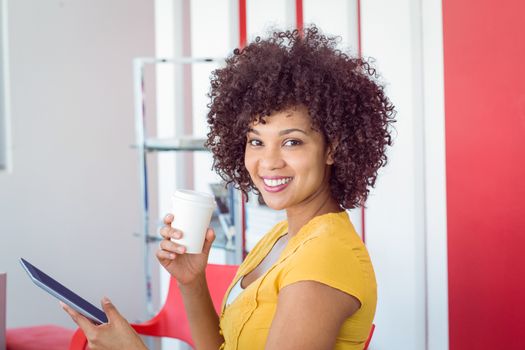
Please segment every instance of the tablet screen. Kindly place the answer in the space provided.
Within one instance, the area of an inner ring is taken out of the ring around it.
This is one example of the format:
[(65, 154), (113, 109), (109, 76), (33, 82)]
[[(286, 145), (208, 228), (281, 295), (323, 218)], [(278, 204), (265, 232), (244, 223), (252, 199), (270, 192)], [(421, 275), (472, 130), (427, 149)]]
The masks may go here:
[(101, 310), (93, 305), (70, 290), (43, 272), (25, 260), (21, 258), (21, 261), (31, 276), (56, 293), (62, 296), (70, 302), (74, 304), (81, 309), (86, 311), (93, 316), (94, 316), (100, 321), (107, 324), (108, 320), (106, 314)]

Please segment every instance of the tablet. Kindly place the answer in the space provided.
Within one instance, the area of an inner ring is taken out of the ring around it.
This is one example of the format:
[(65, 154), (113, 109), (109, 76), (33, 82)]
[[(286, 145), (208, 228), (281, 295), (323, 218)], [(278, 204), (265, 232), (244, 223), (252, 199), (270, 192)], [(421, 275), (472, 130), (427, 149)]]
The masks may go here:
[(34, 283), (41, 288), (66, 304), (92, 321), (93, 323), (98, 324), (107, 323), (108, 321), (106, 314), (101, 310), (93, 305), (70, 290), (22, 258), (19, 259), (23, 267), (27, 272)]

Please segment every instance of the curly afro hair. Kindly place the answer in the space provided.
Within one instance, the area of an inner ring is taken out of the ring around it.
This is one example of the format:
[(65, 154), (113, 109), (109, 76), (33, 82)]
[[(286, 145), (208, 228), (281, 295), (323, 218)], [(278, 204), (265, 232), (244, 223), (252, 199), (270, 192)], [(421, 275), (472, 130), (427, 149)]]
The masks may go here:
[(376, 82), (377, 75), (369, 63), (359, 58), (352, 57), (337, 49), (338, 37), (329, 37), (322, 34), (316, 26), (310, 26), (301, 31), (276, 31), (267, 39), (258, 38), (242, 49), (235, 49), (231, 56), (227, 58), (225, 67), (215, 70), (211, 77), (209, 112), (206, 118), (210, 128), (205, 145), (214, 155), (213, 167), (222, 179), (242, 191), (247, 201), (250, 190), (260, 195), (243, 163), (249, 125), (253, 122), (265, 123), (263, 118), (297, 105), (306, 106), (312, 119), (312, 128), (322, 133), (326, 141), (335, 148), (330, 181), (331, 192), (342, 208), (348, 209), (364, 205), (370, 187), (374, 186), (379, 168), (387, 164), (386, 147), (392, 145), (390, 130), (395, 114), (394, 107), (384, 93), (382, 86)]

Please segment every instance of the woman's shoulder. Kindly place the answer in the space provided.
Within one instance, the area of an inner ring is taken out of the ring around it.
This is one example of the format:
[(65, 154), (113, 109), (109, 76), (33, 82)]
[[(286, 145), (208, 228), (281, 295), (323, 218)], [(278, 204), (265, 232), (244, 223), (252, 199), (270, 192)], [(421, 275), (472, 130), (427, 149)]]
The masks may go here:
[(303, 280), (317, 281), (343, 291), (356, 297), (363, 303), (368, 300), (376, 285), (373, 267), (366, 247), (355, 230), (346, 212), (325, 214), (310, 222), (302, 228), (301, 237), (291, 243), (282, 265), (282, 271), (279, 276), (279, 288), (283, 288), (292, 283)]
[(298, 235), (298, 241), (304, 241), (311, 240), (331, 242), (344, 241), (351, 242), (358, 245), (361, 240), (346, 211), (342, 211), (340, 212), (334, 212), (325, 214), (315, 217), (306, 224), (301, 229)]
[(300, 232), (301, 236), (295, 237), (289, 252), (290, 255), (295, 255), (294, 260), (300, 261), (302, 265), (304, 260), (316, 260), (316, 264), (323, 264), (332, 265), (338, 263), (359, 266), (366, 270), (371, 269), (371, 260), (367, 249), (360, 236), (355, 229), (346, 211), (333, 213), (321, 215), (304, 226)]

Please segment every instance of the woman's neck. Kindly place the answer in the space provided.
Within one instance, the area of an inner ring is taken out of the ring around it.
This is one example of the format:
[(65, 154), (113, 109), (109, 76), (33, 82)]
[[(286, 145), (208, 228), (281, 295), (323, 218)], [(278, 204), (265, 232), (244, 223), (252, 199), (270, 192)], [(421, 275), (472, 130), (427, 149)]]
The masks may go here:
[(306, 203), (304, 203), (300, 206), (287, 209), (288, 233), (290, 237), (294, 236), (302, 227), (312, 219), (317, 216), (329, 213), (337, 213), (345, 210), (340, 207), (338, 203), (329, 191), (316, 196)]

